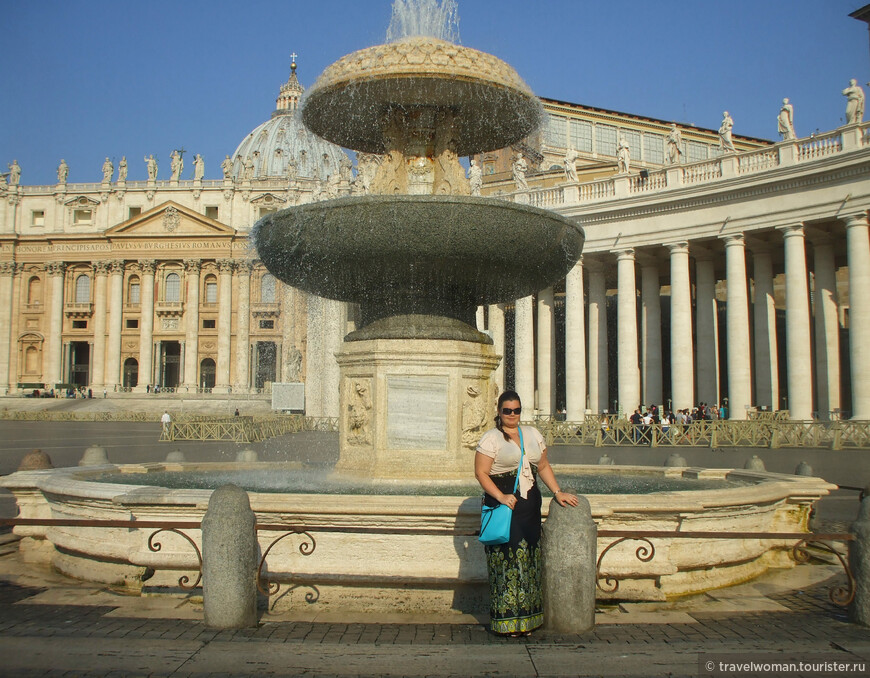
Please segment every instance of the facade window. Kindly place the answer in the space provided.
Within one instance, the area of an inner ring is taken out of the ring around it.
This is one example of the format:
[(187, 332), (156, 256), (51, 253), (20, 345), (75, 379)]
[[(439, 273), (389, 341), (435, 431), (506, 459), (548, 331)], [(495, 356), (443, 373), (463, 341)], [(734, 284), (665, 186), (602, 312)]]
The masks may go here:
[(73, 217), (73, 221), (74, 225), (88, 225), (92, 224), (93, 216), (93, 211), (89, 209), (84, 209), (80, 210), (74, 210)]
[(545, 134), (544, 143), (549, 146), (560, 148), (565, 148), (567, 137), (567, 119), (563, 117), (550, 115), (545, 130)]
[(706, 160), (708, 156), (707, 152), (708, 146), (704, 144), (690, 141), (687, 144), (686, 150), (688, 162), (694, 162)]
[(268, 214), (277, 212), (277, 208), (273, 207), (259, 207), (259, 218), (261, 218)]
[(27, 301), (28, 305), (37, 305), (42, 302), (41, 295), (41, 280), (38, 276), (34, 276), (28, 281), (27, 294)]
[(203, 319), (203, 329), (216, 329), (216, 320), (214, 319)]
[(128, 304), (138, 306), (140, 303), (140, 281), (138, 277), (131, 277), (128, 286)]
[(260, 299), (262, 303), (275, 303), (276, 299), (276, 280), (274, 276), (270, 274), (265, 274), (261, 280)]
[(495, 167), (494, 163), (490, 162), (484, 164), (484, 173), (487, 175), (493, 175), (495, 172)]
[(639, 163), (642, 159), (641, 134), (637, 130), (627, 129), (621, 129), (620, 133), (629, 146), (631, 160)]
[(32, 226), (39, 227), (43, 227), (45, 224), (45, 212), (42, 210), (34, 210), (32, 213)]
[(205, 206), (205, 217), (212, 219), (217, 220), (219, 215), (219, 210), (218, 206)]
[(261, 319), (259, 322), (260, 329), (274, 329), (274, 320), (268, 319), (270, 320), (265, 320)]
[(578, 120), (572, 120), (570, 124), (570, 146), (577, 151), (591, 153), (593, 149), (592, 143), (593, 125), (589, 122)]
[(129, 207), (128, 210), (128, 218), (132, 218), (141, 214), (142, 210), (143, 209), (139, 206), (134, 206), (136, 207)]
[(74, 320), (73, 319), (72, 324), (73, 329), (87, 329), (87, 320)]
[(205, 303), (214, 304), (218, 302), (218, 290), (217, 279), (213, 276), (208, 276), (205, 281)]
[(617, 128), (613, 126), (600, 124), (595, 127), (596, 137), (596, 150), (599, 155), (611, 156), (615, 157), (617, 148)]
[(164, 300), (167, 302), (180, 302), (181, 298), (181, 289), (180, 276), (176, 273), (173, 272), (168, 274), (165, 279), (165, 296)]
[(75, 283), (75, 303), (90, 303), (90, 279), (88, 275), (82, 274), (77, 277)]
[(28, 346), (25, 351), (24, 366), (24, 372), (27, 374), (36, 374), (39, 366), (39, 352), (37, 348), (33, 346)]
[(125, 325), (126, 329), (138, 329), (139, 327), (139, 320), (137, 319), (126, 319), (126, 321)]
[(664, 164), (664, 136), (650, 133), (645, 133), (643, 141), (644, 145), (644, 160), (649, 163)]

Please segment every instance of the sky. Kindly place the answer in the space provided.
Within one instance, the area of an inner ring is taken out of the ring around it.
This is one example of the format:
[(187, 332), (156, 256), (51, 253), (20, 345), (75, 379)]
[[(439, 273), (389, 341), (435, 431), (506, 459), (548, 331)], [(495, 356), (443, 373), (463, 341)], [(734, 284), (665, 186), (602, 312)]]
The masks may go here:
[[(16, 158), (22, 168), (22, 185), (54, 184), (61, 157), (68, 161), (70, 182), (100, 182), (103, 159), (128, 157), (130, 181), (147, 178), (143, 157), (153, 153), (160, 164), (159, 180), (169, 176), (170, 151), (181, 146), (187, 150), (183, 179), (192, 178), (194, 153), (200, 153), (206, 161), (205, 179), (221, 178), (220, 163), (250, 131), (270, 117), (280, 85), (288, 79), (291, 53), (296, 52), (300, 82), (308, 88), (325, 67), (347, 53), (384, 42), (391, 15), (391, 0), (235, 0), (111, 0), (0, 0), (0, 40), (5, 52), (0, 75), (0, 171)], [(833, 129), (843, 123), (846, 99), (840, 93), (854, 77), (863, 86), (870, 78), (870, 50), (867, 25), (847, 15), (864, 4), (856, 0), (459, 0), (460, 43), (495, 55), (511, 64), (539, 96), (716, 130), (726, 109), (732, 114), (735, 134), (776, 140), (776, 118), (783, 96), (792, 100), (798, 137)]]

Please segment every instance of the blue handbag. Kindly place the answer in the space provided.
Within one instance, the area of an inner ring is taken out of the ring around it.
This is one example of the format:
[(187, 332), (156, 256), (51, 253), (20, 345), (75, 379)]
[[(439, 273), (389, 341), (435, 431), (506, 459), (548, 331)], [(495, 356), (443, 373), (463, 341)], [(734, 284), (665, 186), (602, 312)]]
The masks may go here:
[[(481, 523), (478, 540), (485, 545), (499, 545), (509, 542), (512, 516), (512, 509), (502, 503), (495, 507), (482, 506)], [(519, 476), (521, 471), (524, 453), (524, 448), (521, 429), (518, 427), (520, 439), (521, 455), (513, 492), (517, 491)]]

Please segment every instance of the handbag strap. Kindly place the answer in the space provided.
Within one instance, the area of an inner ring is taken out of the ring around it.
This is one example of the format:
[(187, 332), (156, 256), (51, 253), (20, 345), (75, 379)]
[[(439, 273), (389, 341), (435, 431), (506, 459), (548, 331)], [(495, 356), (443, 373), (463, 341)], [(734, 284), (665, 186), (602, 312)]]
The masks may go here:
[(518, 468), (513, 492), (515, 493), (517, 491), (520, 473), (521, 473), (524, 456), (524, 448), (523, 437), (522, 433), (521, 426), (517, 427), (520, 440), (521, 456), (520, 462)]

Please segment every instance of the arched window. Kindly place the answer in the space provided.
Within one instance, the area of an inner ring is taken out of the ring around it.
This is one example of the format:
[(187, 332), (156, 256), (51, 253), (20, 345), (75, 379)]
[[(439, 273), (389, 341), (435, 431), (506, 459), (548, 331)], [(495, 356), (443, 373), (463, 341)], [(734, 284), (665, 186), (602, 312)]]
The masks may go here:
[(90, 280), (89, 276), (85, 274), (81, 274), (76, 278), (75, 285), (75, 303), (90, 303)]
[(35, 374), (38, 372), (39, 356), (39, 352), (37, 348), (33, 346), (28, 346), (25, 351), (25, 356), (24, 365), (26, 374)]
[(32, 276), (28, 282), (27, 293), (27, 304), (39, 304), (42, 302), (41, 295), (42, 297), (41, 286), (41, 279), (37, 276)]
[(131, 305), (138, 306), (140, 303), (140, 280), (138, 276), (131, 276), (128, 282), (128, 288), (127, 303)]
[(165, 279), (165, 293), (164, 300), (167, 302), (181, 302), (181, 289), (180, 276), (176, 273), (173, 272), (168, 274)]
[(205, 303), (214, 304), (218, 302), (218, 290), (217, 279), (214, 275), (210, 275), (205, 278)]
[(260, 299), (262, 303), (275, 303), (276, 299), (276, 278), (270, 274), (265, 274), (261, 279)]

